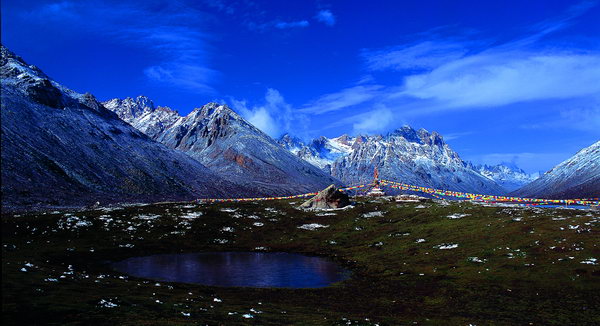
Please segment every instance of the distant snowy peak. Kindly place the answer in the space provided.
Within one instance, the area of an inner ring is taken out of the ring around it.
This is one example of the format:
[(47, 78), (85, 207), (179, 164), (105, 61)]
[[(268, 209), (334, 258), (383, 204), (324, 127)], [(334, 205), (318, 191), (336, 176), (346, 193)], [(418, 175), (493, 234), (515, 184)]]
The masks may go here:
[(539, 177), (539, 173), (529, 174), (519, 168), (513, 163), (506, 163), (505, 162), (495, 165), (478, 165), (474, 167), (479, 173), (488, 178), (495, 181), (504, 188), (509, 191), (514, 191), (533, 181)]
[(302, 140), (297, 137), (290, 135), (286, 133), (278, 140), (278, 143), (288, 150), (294, 154), (297, 154), (305, 145), (302, 141)]
[(324, 170), (329, 173), (331, 164), (338, 158), (352, 152), (352, 146), (355, 142), (357, 138), (352, 138), (346, 135), (330, 139), (323, 136), (312, 140), (307, 144), (303, 143), (299, 138), (286, 134), (279, 139), (278, 143), (291, 152), (306, 161)]

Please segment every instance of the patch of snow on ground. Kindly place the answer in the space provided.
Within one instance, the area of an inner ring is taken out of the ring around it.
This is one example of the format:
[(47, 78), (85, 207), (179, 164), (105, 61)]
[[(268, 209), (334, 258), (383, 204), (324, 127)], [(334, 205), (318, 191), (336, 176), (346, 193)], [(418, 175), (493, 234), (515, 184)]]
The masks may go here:
[(447, 218), (452, 219), (458, 219), (471, 215), (469, 214), (463, 214), (455, 213), (457, 214), (452, 214), (447, 216)]
[(143, 220), (154, 220), (160, 218), (160, 215), (152, 214), (145, 215), (143, 214), (135, 217), (135, 218)]
[(203, 215), (203, 213), (201, 212), (188, 212), (187, 214), (180, 216), (180, 218), (187, 219), (195, 219)]
[(331, 212), (325, 212), (323, 213), (316, 213), (315, 216), (321, 216), (319, 217), (326, 216), (335, 216), (338, 214)]
[(103, 299), (97, 304), (101, 307), (108, 308), (113, 308), (118, 307), (118, 304), (112, 302), (104, 299)]
[(458, 247), (458, 244), (441, 244), (433, 247), (435, 248), (445, 250), (454, 249)]
[(326, 228), (330, 226), (328, 225), (324, 225), (316, 223), (312, 223), (308, 224), (305, 224), (298, 227), (300, 229), (308, 230), (312, 231), (321, 228)]
[(383, 212), (379, 211), (376, 211), (367, 213), (360, 215), (364, 218), (381, 217), (385, 216), (384, 215)]

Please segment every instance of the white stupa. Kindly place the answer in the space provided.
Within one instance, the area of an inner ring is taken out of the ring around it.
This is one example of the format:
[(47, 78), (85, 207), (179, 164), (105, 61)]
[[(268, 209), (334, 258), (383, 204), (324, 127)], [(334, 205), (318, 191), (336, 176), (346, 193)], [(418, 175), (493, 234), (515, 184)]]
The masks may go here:
[(375, 167), (374, 174), (374, 185), (369, 191), (366, 195), (369, 196), (374, 197), (378, 197), (385, 196), (385, 194), (379, 185), (378, 176), (378, 169), (379, 168)]

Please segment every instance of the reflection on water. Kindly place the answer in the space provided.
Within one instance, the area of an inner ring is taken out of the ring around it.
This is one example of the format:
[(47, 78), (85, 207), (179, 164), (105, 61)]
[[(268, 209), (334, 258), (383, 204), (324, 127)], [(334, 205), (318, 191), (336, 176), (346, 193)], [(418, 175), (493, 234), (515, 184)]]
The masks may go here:
[(121, 272), (137, 277), (163, 281), (190, 283), (218, 286), (310, 288), (325, 287), (332, 283), (347, 279), (351, 273), (333, 262), (323, 258), (287, 253), (231, 252), (212, 252), (208, 253), (169, 254), (130, 258), (123, 261), (112, 264), (113, 268)]

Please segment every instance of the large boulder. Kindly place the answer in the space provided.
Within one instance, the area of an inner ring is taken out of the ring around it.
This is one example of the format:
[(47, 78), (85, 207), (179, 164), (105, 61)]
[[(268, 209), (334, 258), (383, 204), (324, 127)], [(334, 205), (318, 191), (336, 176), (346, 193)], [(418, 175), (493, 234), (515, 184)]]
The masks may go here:
[(319, 192), (317, 195), (300, 205), (300, 208), (309, 209), (324, 209), (341, 208), (346, 206), (350, 204), (349, 198), (347, 194), (339, 190), (332, 184), (325, 189)]

